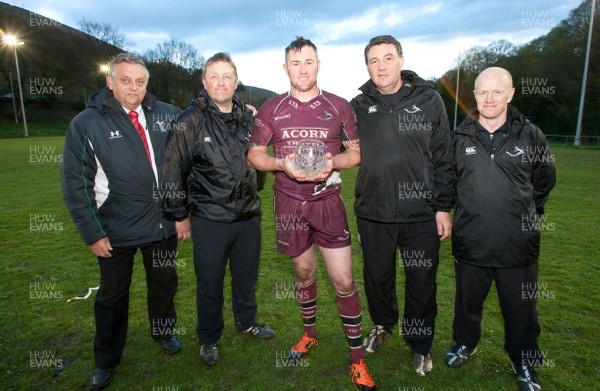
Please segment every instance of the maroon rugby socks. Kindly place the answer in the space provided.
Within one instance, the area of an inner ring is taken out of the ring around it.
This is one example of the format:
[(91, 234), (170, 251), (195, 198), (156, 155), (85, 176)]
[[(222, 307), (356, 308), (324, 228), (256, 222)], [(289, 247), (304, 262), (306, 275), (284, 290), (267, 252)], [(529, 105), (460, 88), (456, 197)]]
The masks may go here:
[(358, 291), (355, 286), (354, 289), (350, 294), (344, 295), (336, 292), (337, 305), (343, 325), (350, 349), (350, 360), (352, 364), (357, 364), (364, 358), (361, 344), (362, 332), (362, 323), (361, 319), (362, 315), (360, 299)]
[(300, 310), (304, 325), (304, 331), (308, 337), (316, 338), (316, 306), (317, 290), (316, 279), (314, 279), (306, 285), (302, 285), (297, 282), (295, 287), (297, 299), (300, 305)]

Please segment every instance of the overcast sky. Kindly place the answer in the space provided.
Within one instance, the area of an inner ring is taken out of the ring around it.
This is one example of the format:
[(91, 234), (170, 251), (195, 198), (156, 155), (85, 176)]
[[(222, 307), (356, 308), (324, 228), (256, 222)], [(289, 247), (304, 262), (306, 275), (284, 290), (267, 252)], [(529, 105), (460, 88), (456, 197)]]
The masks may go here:
[(194, 46), (207, 58), (218, 51), (230, 51), (237, 66), (240, 79), (244, 84), (285, 92), (290, 85), (282, 69), (284, 49), (298, 34), (310, 39), (318, 46), (321, 69), (319, 76), (319, 87), (349, 99), (357, 94), (357, 88), (368, 79), (363, 54), (364, 47), (371, 37), (384, 34), (394, 35), (402, 44), (405, 57), (405, 69), (413, 70), (423, 77), (438, 77), (457, 64), (458, 53), (476, 45), (485, 46), (495, 40), (505, 39), (515, 44), (522, 44), (548, 32), (580, 4), (582, 0), (507, 0), (467, 1), (463, 0), (383, 1), (348, 0), (344, 1), (310, 0), (301, 1), (177, 0), (164, 1), (114, 0), (23, 0), (5, 2), (34, 12), (75, 28), (83, 17), (98, 22), (106, 22), (123, 31), (135, 45), (132, 50), (142, 53), (171, 38), (181, 39)]

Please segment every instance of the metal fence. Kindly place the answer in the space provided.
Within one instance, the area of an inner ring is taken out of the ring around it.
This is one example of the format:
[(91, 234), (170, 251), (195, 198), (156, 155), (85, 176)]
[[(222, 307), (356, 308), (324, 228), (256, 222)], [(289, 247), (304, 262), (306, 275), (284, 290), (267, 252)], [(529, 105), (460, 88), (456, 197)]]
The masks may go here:
[[(546, 134), (546, 139), (547, 137), (548, 142), (555, 144), (574, 145), (575, 135), (566, 135)], [(600, 147), (600, 136), (581, 136), (580, 139), (581, 145), (584, 146)]]

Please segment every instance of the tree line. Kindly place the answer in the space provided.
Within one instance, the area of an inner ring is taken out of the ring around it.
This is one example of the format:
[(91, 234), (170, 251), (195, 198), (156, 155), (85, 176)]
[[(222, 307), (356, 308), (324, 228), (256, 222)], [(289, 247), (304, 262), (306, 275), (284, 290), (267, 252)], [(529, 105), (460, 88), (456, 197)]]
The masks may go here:
[[(460, 75), (457, 124), (475, 107), (473, 86), (476, 75), (488, 66), (501, 66), (512, 72), (516, 93), (512, 102), (547, 134), (571, 135), (575, 133), (590, 18), (591, 0), (584, 0), (568, 17), (551, 29), (549, 33), (521, 46), (517, 46), (505, 40), (496, 41), (485, 47), (478, 46), (469, 49), (460, 55)], [(83, 19), (78, 22), (80, 31), (64, 26), (53, 29), (29, 30), (26, 44), (18, 50), (24, 92), (51, 83), (61, 88), (59, 93), (35, 97), (26, 96), (33, 121), (47, 121), (54, 114), (58, 123), (72, 116), (72, 110), (82, 110), (90, 93), (105, 85), (105, 75), (100, 72), (99, 65), (107, 62), (120, 51), (131, 50), (133, 43), (128, 40), (124, 32), (109, 24)], [(151, 74), (150, 89), (159, 99), (185, 108), (201, 89), (201, 74), (205, 59), (195, 47), (181, 40), (172, 38), (141, 54)], [(596, 20), (594, 24), (583, 123), (583, 136), (600, 136), (600, 23), (598, 6), (595, 13)], [(451, 125), (454, 119), (457, 64), (440, 78), (430, 80), (437, 88), (445, 102)], [(16, 91), (14, 60), (12, 53), (5, 47), (0, 60), (0, 79), (3, 83), (2, 91), (10, 90), (11, 81)], [(7, 12), (0, 16), (0, 25), (27, 25), (29, 14), (21, 14), (12, 7), (5, 7)], [(252, 97), (252, 104), (258, 107), (266, 99), (265, 95), (254, 94), (241, 83), (237, 92), (244, 98)], [(8, 101), (0, 101), (0, 117), (10, 119), (14, 117), (12, 106)], [(36, 112), (36, 106), (43, 110)]]
[[(591, 0), (586, 0), (570, 13), (568, 17), (556, 25), (549, 33), (521, 46), (516, 46), (505, 40), (496, 41), (485, 47), (473, 47), (461, 55), (460, 62), (458, 124), (475, 106), (473, 87), (475, 78), (484, 69), (490, 66), (499, 66), (507, 69), (511, 72), (516, 92), (512, 103), (523, 113), (540, 127), (546, 134), (571, 135), (575, 133), (583, 73), (585, 56), (591, 9)], [(600, 33), (600, 9), (596, 7), (594, 16), (593, 37), (591, 45), (584, 116), (582, 126), (584, 136), (600, 136)], [(440, 79), (430, 81), (439, 89), (446, 106), (451, 123), (454, 118), (455, 96), (457, 73), (457, 68), (446, 72)]]
[[(478, 46), (470, 48), (460, 56), (460, 68), (457, 123), (461, 122), (475, 107), (473, 88), (475, 78), (484, 69), (490, 66), (504, 67), (512, 73), (516, 93), (512, 103), (522, 112), (544, 130), (545, 134), (570, 135), (575, 133), (590, 18), (591, 0), (585, 0), (547, 34), (521, 46), (517, 46), (505, 40), (496, 41), (485, 47)], [(194, 47), (180, 40), (172, 39), (157, 45), (155, 49), (149, 50), (143, 54), (151, 74), (152, 91), (161, 99), (183, 107), (189, 103), (189, 97), (197, 95), (201, 86), (199, 81), (204, 58)], [(600, 136), (600, 39), (592, 40), (583, 125), (583, 136)], [(84, 19), (80, 23), (81, 30), (103, 41), (125, 49), (128, 43), (123, 32), (116, 30), (108, 24), (95, 23)], [(454, 114), (457, 72), (456, 67), (437, 79), (431, 80), (441, 94), (446, 106), (450, 123), (454, 122)], [(600, 19), (593, 27), (593, 36), (598, 37), (600, 33)], [(600, 15), (600, 8), (596, 8), (594, 16)], [(240, 82), (240, 92), (245, 89)]]
[[(149, 82), (153, 94), (160, 100), (169, 102), (179, 107), (186, 107), (190, 102), (190, 96), (196, 96), (200, 91), (200, 82), (202, 69), (205, 60), (202, 54), (193, 46), (181, 40), (172, 38), (159, 44), (142, 54), (151, 76)], [(114, 46), (127, 51), (132, 44), (126, 37), (124, 32), (106, 23), (95, 22), (84, 18), (78, 22), (81, 31), (86, 33), (100, 41)]]

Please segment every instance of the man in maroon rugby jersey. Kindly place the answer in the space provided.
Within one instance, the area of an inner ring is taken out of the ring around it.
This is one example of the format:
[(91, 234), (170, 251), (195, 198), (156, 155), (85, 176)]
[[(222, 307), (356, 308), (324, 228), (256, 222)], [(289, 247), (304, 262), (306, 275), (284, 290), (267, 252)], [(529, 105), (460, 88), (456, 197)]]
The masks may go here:
[[(275, 172), (275, 216), (277, 245), (278, 251), (291, 257), (295, 270), (296, 293), (304, 325), (304, 336), (291, 348), (290, 356), (299, 360), (318, 344), (316, 336), (317, 258), (314, 244), (318, 245), (330, 279), (335, 288), (338, 308), (350, 348), (350, 371), (354, 384), (361, 390), (375, 390), (375, 384), (365, 365), (361, 345), (362, 326), (360, 297), (355, 285), (352, 273), (351, 243), (345, 208), (340, 192), (341, 182), (338, 170), (352, 168), (360, 164), (360, 150), (355, 118), (352, 107), (344, 99), (319, 89), (317, 85), (317, 75), (320, 66), (315, 45), (309, 40), (299, 37), (286, 48), (284, 69), (290, 80), (290, 92), (275, 97), (264, 103), (256, 118), (248, 154), (248, 162), (258, 170)], [(296, 169), (294, 163), (294, 153), (299, 142), (306, 139), (323, 141), (327, 151), (326, 157), (327, 165), (316, 178), (310, 178)], [(274, 156), (267, 154), (268, 145), (273, 146)]]

